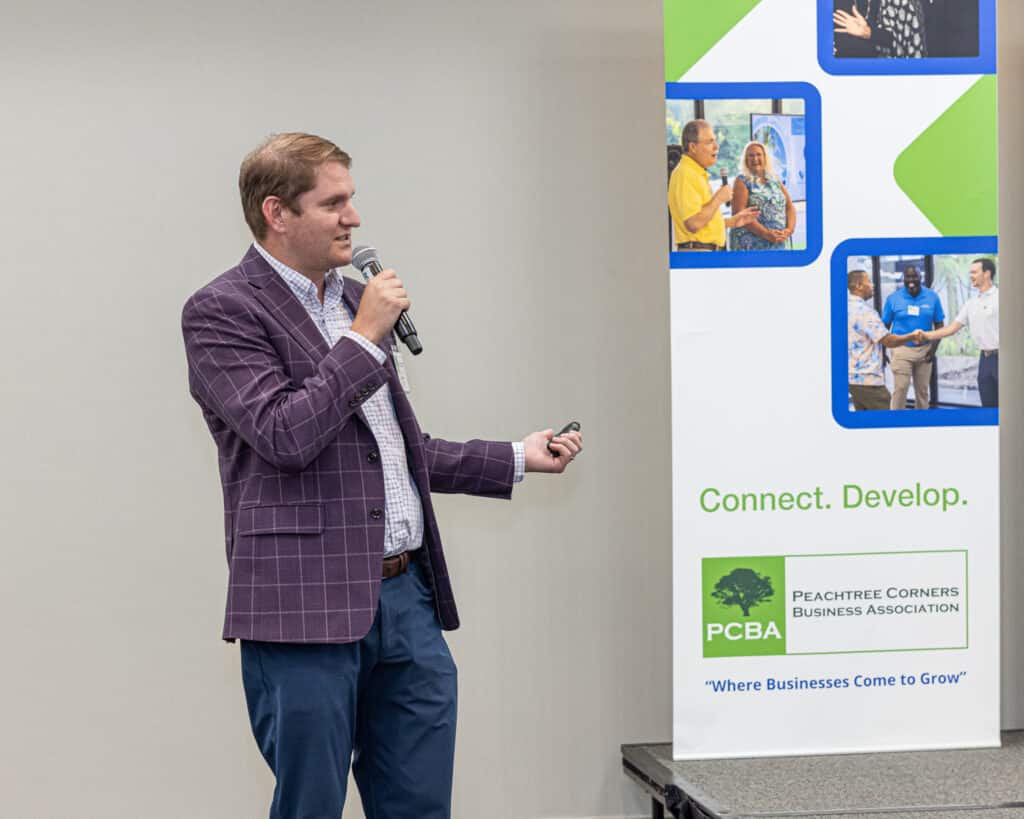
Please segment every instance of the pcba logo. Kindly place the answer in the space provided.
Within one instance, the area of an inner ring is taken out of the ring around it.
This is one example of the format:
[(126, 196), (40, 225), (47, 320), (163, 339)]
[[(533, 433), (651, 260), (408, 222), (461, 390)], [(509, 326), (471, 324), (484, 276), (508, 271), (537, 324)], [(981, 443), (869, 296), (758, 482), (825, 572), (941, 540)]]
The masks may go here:
[(773, 639), (780, 640), (784, 638), (775, 622), (771, 621), (766, 624), (755, 621), (750, 621), (745, 623), (737, 622), (723, 623), (708, 623), (706, 639), (708, 643), (718, 637), (733, 641), (742, 640), (764, 640)]
[(706, 558), (702, 562), (703, 598), (703, 657), (729, 657), (785, 654), (785, 559), (781, 557), (751, 557), (747, 558)]

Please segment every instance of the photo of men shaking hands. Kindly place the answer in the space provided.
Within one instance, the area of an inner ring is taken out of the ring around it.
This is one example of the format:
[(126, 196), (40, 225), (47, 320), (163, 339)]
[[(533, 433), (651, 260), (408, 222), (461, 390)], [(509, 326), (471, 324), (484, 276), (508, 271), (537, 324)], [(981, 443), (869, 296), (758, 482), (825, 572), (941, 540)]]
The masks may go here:
[[(850, 401), (853, 411), (998, 407), (998, 288), (996, 284), (996, 260), (989, 257), (934, 256), (921, 257), (923, 264), (907, 263), (905, 257), (851, 257), (847, 277), (848, 380)], [(930, 286), (925, 285), (924, 265)], [(888, 290), (883, 299), (877, 290)], [(948, 314), (955, 317), (947, 323)]]

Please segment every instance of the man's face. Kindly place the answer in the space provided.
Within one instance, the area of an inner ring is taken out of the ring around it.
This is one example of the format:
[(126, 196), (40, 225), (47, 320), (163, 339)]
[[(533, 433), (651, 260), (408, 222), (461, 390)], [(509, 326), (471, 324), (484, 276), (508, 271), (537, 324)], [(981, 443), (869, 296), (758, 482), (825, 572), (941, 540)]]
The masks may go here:
[(921, 280), (919, 272), (913, 267), (908, 267), (905, 271), (903, 277), (903, 283), (905, 288), (912, 297), (916, 298), (921, 291)]
[(857, 295), (866, 301), (872, 297), (874, 292), (873, 285), (870, 275), (862, 275), (860, 278), (857, 289)]
[(714, 165), (717, 160), (719, 147), (711, 127), (706, 125), (700, 128), (697, 143), (689, 143), (688, 150), (689, 155), (704, 168)]
[(970, 277), (971, 283), (974, 288), (980, 288), (987, 285), (991, 280), (990, 274), (985, 271), (980, 263), (973, 263), (970, 268)]
[(298, 264), (300, 272), (321, 274), (332, 268), (348, 265), (352, 258), (352, 230), (360, 225), (360, 219), (352, 201), (355, 191), (348, 169), (339, 162), (327, 162), (318, 169), (314, 188), (300, 195), (296, 204), (300, 212), (296, 214), (285, 207), (282, 214), (284, 229), (282, 238)]

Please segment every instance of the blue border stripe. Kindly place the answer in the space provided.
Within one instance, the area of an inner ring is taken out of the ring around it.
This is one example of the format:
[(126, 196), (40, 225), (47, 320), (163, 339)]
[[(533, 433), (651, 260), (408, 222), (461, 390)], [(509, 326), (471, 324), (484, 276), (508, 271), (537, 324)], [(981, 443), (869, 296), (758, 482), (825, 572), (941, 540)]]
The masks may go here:
[(832, 75), (925, 75), (948, 74), (995, 74), (997, 70), (996, 0), (975, 0), (979, 5), (979, 57), (938, 58), (836, 58), (833, 53), (834, 46), (832, 17), (834, 8), (833, 0), (818, 0), (818, 60), (823, 70)]
[(822, 249), (822, 153), (821, 98), (817, 89), (811, 84), (802, 82), (781, 82), (777, 83), (666, 83), (665, 90), (666, 99), (700, 100), (705, 99), (803, 99), (805, 108), (806, 138), (805, 144), (806, 186), (807, 249), (801, 250), (734, 251), (694, 253), (671, 251), (669, 255), (671, 269), (695, 268), (700, 269), (741, 267), (795, 267), (809, 265), (817, 259)]
[(877, 410), (854, 412), (849, 409), (848, 375), (847, 258), (852, 256), (932, 255), (939, 254), (998, 254), (998, 239), (994, 236), (984, 237), (907, 238), (848, 239), (837, 246), (831, 258), (831, 364), (832, 412), (837, 424), (850, 429), (915, 427), (998, 426), (998, 408), (978, 408), (911, 410)]

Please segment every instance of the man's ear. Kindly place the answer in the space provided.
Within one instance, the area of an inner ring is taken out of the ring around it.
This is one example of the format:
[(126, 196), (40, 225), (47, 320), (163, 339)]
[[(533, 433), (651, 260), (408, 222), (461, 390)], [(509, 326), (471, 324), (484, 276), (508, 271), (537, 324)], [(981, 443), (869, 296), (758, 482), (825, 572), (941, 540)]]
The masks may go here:
[(285, 229), (284, 214), (285, 208), (281, 199), (276, 196), (268, 196), (262, 202), (261, 209), (264, 219), (269, 231), (277, 233), (283, 233)]

